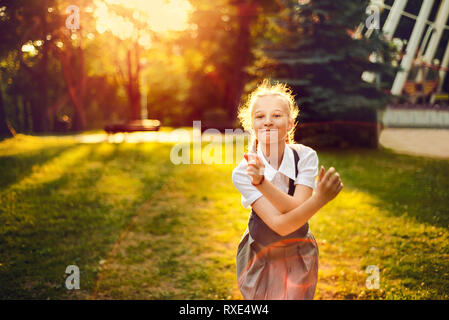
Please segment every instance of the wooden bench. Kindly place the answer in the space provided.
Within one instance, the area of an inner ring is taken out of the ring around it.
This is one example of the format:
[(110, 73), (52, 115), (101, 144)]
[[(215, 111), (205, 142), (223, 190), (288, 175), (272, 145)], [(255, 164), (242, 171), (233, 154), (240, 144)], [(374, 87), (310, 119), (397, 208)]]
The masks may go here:
[(123, 133), (133, 132), (146, 131), (159, 131), (161, 124), (160, 120), (147, 119), (145, 120), (135, 120), (125, 123), (110, 124), (105, 126), (104, 129), (108, 134)]

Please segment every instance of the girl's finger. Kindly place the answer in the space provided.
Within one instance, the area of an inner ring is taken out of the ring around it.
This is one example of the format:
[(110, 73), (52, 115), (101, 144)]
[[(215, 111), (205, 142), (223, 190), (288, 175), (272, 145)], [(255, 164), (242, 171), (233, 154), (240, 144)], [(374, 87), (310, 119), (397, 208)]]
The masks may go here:
[(339, 183), (336, 189), (335, 194), (336, 196), (339, 192), (340, 194), (340, 192), (343, 188), (343, 184), (341, 183)]
[(247, 169), (251, 168), (253, 169), (258, 170), (261, 168), (255, 164), (249, 163), (248, 164)]
[(330, 179), (330, 180), (332, 184), (336, 184), (338, 182), (339, 184), (339, 181), (340, 177), (338, 172), (336, 172)]
[(340, 187), (340, 183), (341, 185), (340, 181), (334, 181), (332, 184), (332, 190), (338, 190)]
[(264, 167), (261, 168), (251, 165), (247, 167), (247, 174), (256, 176), (260, 176), (264, 175)]
[(329, 179), (335, 171), (335, 168), (333, 167), (331, 167), (326, 173), (323, 178), (323, 181), (328, 181)]
[(251, 165), (255, 165), (256, 163), (256, 154), (252, 153), (248, 153), (248, 164)]
[(322, 179), (324, 175), (325, 170), (324, 167), (325, 166), (321, 166), (318, 177), (318, 179), (319, 183)]
[(256, 176), (262, 175), (261, 170), (262, 169), (257, 168), (250, 166), (252, 167), (248, 167), (247, 172), (248, 174), (253, 175), (258, 175)]
[(341, 184), (340, 184), (337, 189), (336, 194), (336, 195), (339, 194), (343, 187)]
[(256, 158), (256, 164), (258, 167), (262, 167), (263, 165), (263, 164), (260, 158), (259, 157), (259, 156), (254, 157)]
[(257, 171), (258, 167), (254, 164), (248, 164), (248, 167), (246, 168), (255, 168)]

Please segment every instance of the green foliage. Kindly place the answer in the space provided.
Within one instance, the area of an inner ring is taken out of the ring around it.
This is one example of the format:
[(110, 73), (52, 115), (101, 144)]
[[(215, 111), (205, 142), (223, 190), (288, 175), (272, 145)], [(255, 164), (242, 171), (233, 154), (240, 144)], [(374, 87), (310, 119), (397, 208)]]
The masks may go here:
[(184, 35), (179, 42), (184, 50), (185, 56), (189, 60), (188, 76), (191, 81), (191, 85), (186, 105), (189, 112), (187, 116), (190, 126), (193, 120), (205, 119), (211, 110), (220, 109), (226, 113), (228, 117), (220, 117), (208, 124), (209, 127), (234, 127), (238, 106), (247, 82), (254, 80), (254, 76), (249, 72), (257, 56), (253, 51), (256, 41), (264, 37), (264, 19), (266, 15), (278, 12), (279, 8), (276, 2), (269, 0), (232, 1), (224, 0), (217, 1), (195, 0), (193, 4), (198, 9), (191, 15), (191, 22), (197, 26), (194, 33)]
[[(389, 44), (383, 40), (382, 35), (375, 31), (369, 39), (362, 37), (358, 39), (350, 37), (360, 23), (365, 23), (366, 17), (365, 10), (370, 1), (337, 1), (333, 0), (309, 1), (304, 4), (298, 4), (298, 1), (287, 0), (282, 2), (285, 6), (279, 17), (272, 20), (278, 27), (277, 36), (272, 38), (270, 42), (265, 43), (264, 49), (269, 58), (275, 60), (263, 66), (267, 74), (276, 80), (285, 82), (292, 86), (297, 95), (301, 113), (301, 122), (314, 121), (326, 121), (339, 119), (343, 114), (346, 120), (360, 120), (353, 108), (365, 108), (373, 111), (370, 116), (364, 115), (366, 121), (376, 121), (375, 110), (385, 107), (389, 97), (383, 92), (387, 87), (382, 81), (391, 76), (393, 69), (390, 64), (393, 52)], [(376, 72), (381, 80), (377, 83), (366, 83), (361, 78), (363, 71)], [(372, 53), (377, 53), (378, 59), (375, 63), (368, 59)]]
[[(388, 79), (388, 69), (391, 50), (376, 32), (370, 39), (352, 39), (348, 33), (364, 20), (367, 1), (313, 1), (301, 6), (294, 0), (272, 1), (220, 1), (192, 0), (193, 11), (188, 29), (168, 35), (155, 33), (150, 47), (144, 47), (136, 43), (136, 39), (122, 39), (110, 31), (98, 32), (93, 12), (82, 10), (82, 28), (72, 39), (72, 33), (65, 26), (67, 0), (25, 1), (8, 1), (1, 2), (5, 7), (0, 16), (0, 67), (2, 71), (1, 83), (6, 117), (18, 132), (34, 132), (52, 131), (61, 117), (67, 114), (72, 120), (74, 130), (100, 128), (107, 122), (124, 121), (139, 113), (140, 90), (147, 92), (148, 116), (158, 118), (166, 125), (191, 125), (193, 120), (204, 120), (219, 109), (223, 112), (210, 126), (233, 126), (241, 95), (252, 87), (256, 80), (268, 75), (292, 85), (297, 93), (301, 110), (301, 122), (341, 118), (356, 114), (352, 108), (357, 107), (375, 110), (385, 105), (386, 97), (382, 92)], [(145, 28), (133, 18), (132, 10), (119, 5), (109, 5), (112, 11), (136, 24), (140, 29)], [(365, 83), (359, 79), (364, 70), (380, 74), (378, 85)], [(92, 0), (84, 0), (77, 3), (83, 9), (96, 6)], [(377, 52), (382, 63), (371, 63), (368, 58), (371, 52)], [(35, 53), (21, 52), (24, 44), (34, 44)], [(143, 60), (140, 70), (136, 65)]]

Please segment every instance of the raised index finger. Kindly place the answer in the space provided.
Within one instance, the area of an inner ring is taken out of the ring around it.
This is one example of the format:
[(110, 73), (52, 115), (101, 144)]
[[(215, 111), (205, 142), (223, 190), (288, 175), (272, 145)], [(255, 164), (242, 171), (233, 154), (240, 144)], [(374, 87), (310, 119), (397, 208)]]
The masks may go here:
[(322, 181), (326, 181), (329, 180), (332, 175), (335, 171), (335, 168), (333, 167), (331, 167), (326, 173), (323, 178)]
[(260, 157), (256, 155), (256, 162), (257, 166), (262, 167), (264, 166), (262, 161)]
[(256, 159), (257, 155), (253, 153), (248, 153), (248, 165), (256, 165)]

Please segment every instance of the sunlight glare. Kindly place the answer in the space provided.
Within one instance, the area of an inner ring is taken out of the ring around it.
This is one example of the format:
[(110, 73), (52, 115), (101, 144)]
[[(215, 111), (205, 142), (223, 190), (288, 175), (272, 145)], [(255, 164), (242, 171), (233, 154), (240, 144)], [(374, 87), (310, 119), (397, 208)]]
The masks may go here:
[[(141, 45), (148, 46), (151, 38), (149, 33), (144, 30), (138, 29), (137, 25), (142, 24), (147, 25), (149, 29), (155, 32), (182, 31), (188, 27), (188, 23), (189, 15), (192, 9), (190, 3), (186, 0), (173, 0), (169, 1), (165, 0), (94, 0), (95, 7), (94, 14), (96, 19), (97, 31), (101, 34), (108, 31), (123, 40), (135, 37)], [(132, 10), (133, 14), (128, 17), (118, 16), (111, 8), (112, 5), (118, 5), (124, 8)]]
[(32, 56), (38, 55), (36, 54), (38, 53), (36, 49), (36, 48), (30, 40), (29, 42), (28, 42), (22, 46), (21, 50), (25, 53), (29, 53)]

